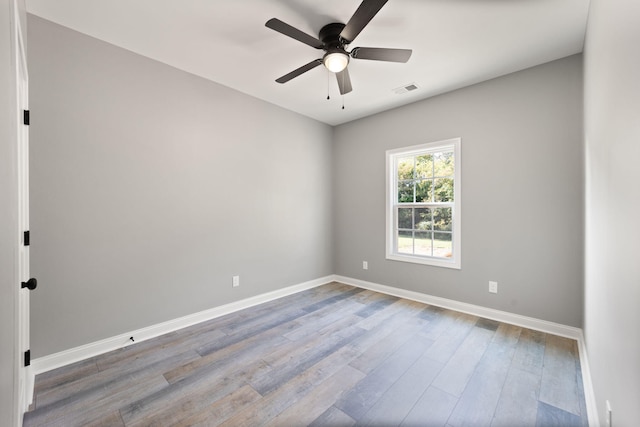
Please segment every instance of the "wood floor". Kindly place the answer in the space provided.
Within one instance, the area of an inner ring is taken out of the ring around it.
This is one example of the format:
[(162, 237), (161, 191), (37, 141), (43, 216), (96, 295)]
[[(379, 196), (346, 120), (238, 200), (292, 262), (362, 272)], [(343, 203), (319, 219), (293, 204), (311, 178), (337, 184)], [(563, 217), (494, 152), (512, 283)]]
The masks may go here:
[(24, 426), (216, 426), (339, 426), (362, 425), (391, 426), (587, 426), (587, 417), (576, 341), (340, 284), (332, 283), (200, 324), (37, 376), (34, 409), (25, 415)]

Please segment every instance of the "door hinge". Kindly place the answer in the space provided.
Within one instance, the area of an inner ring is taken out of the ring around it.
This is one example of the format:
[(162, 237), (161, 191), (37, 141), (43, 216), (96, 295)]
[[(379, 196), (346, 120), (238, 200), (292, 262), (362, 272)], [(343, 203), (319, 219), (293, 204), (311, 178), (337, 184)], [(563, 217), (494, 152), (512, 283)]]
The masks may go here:
[(24, 352), (24, 365), (25, 367), (30, 366), (31, 362), (31, 359), (30, 350), (28, 350)]
[(25, 247), (30, 245), (30, 231), (28, 230), (26, 231), (24, 231), (23, 243)]
[(25, 125), (29, 125), (30, 123), (30, 111), (28, 110), (23, 110), (23, 124)]

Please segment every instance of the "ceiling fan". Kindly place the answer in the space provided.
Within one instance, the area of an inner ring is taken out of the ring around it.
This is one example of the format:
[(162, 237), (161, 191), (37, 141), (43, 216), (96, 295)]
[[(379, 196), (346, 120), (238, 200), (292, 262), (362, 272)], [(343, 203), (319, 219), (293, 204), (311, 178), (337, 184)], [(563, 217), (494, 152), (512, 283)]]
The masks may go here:
[(409, 49), (399, 49), (364, 47), (356, 47), (347, 52), (347, 47), (359, 34), (385, 4), (389, 0), (363, 0), (358, 8), (346, 25), (341, 23), (331, 23), (326, 25), (320, 30), (318, 38), (312, 36), (276, 18), (269, 19), (265, 26), (317, 49), (323, 49), (325, 53), (321, 59), (316, 59), (277, 79), (277, 83), (285, 83), (322, 64), (330, 71), (336, 74), (338, 84), (340, 92), (343, 95), (352, 91), (352, 86), (347, 67), (350, 58), (407, 63), (413, 51)]

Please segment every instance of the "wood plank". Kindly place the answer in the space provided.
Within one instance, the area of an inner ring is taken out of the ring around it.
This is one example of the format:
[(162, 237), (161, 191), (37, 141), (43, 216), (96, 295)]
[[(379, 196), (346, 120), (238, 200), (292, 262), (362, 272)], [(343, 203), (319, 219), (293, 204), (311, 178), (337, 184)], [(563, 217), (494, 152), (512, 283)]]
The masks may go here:
[(394, 425), (405, 418), (444, 366), (444, 364), (433, 360), (427, 357), (423, 354), (380, 398), (373, 407), (370, 408), (362, 418), (358, 421), (358, 425), (366, 425), (370, 426), (381, 425)]
[[(448, 330), (454, 325), (456, 324), (456, 320), (462, 315), (460, 313), (434, 306), (428, 306), (419, 313), (419, 317), (427, 321), (428, 322), (424, 332), (427, 337), (434, 340), (438, 340), (443, 334), (448, 334)], [(469, 324), (466, 329), (470, 329), (471, 325)]]
[(95, 358), (91, 358), (64, 367), (37, 375), (35, 379), (34, 392), (35, 396), (48, 392), (75, 382), (90, 375), (97, 373), (99, 370)]
[(251, 378), (249, 384), (263, 396), (281, 386), (307, 369), (330, 355), (346, 345), (356, 337), (363, 334), (365, 331), (355, 326), (351, 326), (348, 332), (344, 331), (342, 336), (336, 334), (329, 336), (320, 336), (315, 345), (307, 351), (295, 359), (294, 363), (281, 364), (275, 367), (255, 378)]
[(185, 417), (174, 423), (169, 423), (166, 419), (158, 418), (157, 423), (148, 423), (149, 426), (157, 425), (159, 427), (170, 425), (173, 426), (203, 426), (212, 427), (220, 424), (237, 412), (247, 407), (261, 398), (260, 394), (255, 391), (249, 385), (245, 385), (234, 391), (224, 397), (201, 409), (190, 411), (184, 411)]
[(84, 424), (84, 427), (125, 427), (124, 422), (121, 417), (119, 411), (116, 410), (105, 415), (100, 415), (94, 420)]
[(365, 415), (376, 403), (385, 392), (417, 361), (432, 343), (430, 340), (415, 340), (409, 339), (383, 362), (354, 387), (343, 395), (335, 404), (335, 406), (357, 421)]
[(549, 405), (543, 402), (539, 402), (537, 416), (536, 427), (581, 427), (582, 423), (579, 417), (571, 413), (551, 405)]
[(265, 364), (261, 360), (257, 360), (248, 365), (241, 365), (224, 372), (211, 371), (204, 374), (194, 375), (186, 378), (124, 406), (120, 410), (121, 415), (127, 426), (144, 426), (154, 422), (175, 423), (195, 412), (197, 412), (223, 398), (245, 384), (242, 375), (236, 375), (236, 371), (251, 372), (265, 368)]
[(399, 298), (393, 297), (388, 297), (374, 302), (367, 305), (355, 313), (357, 315), (364, 318), (368, 317), (382, 310), (395, 302), (399, 300)]
[(266, 423), (310, 392), (314, 387), (337, 372), (350, 362), (357, 354), (352, 348), (345, 346), (300, 374), (254, 404), (225, 421), (221, 425), (227, 427), (249, 427)]
[(584, 390), (584, 386), (579, 355), (576, 355), (576, 371), (578, 392), (578, 396), (581, 416), (583, 427), (588, 427), (588, 415), (586, 405), (586, 400)]
[(152, 363), (162, 357), (162, 353), (170, 353), (174, 351), (180, 352), (184, 349), (189, 349), (194, 348), (204, 341), (212, 341), (217, 340), (225, 336), (224, 332), (214, 329), (212, 330), (201, 330), (197, 334), (174, 332), (107, 353), (96, 357), (96, 363), (100, 371), (105, 371), (111, 369), (121, 370), (122, 369), (133, 369), (132, 363), (141, 366)]
[[(494, 332), (481, 328), (474, 328), (468, 334), (465, 339), (458, 347), (456, 351), (450, 358), (433, 383), (434, 386), (456, 397), (460, 397), (475, 370), (477, 365), (484, 354), (494, 334)], [(432, 358), (432, 353), (427, 355)]]
[(323, 427), (327, 426), (336, 427), (350, 427), (356, 424), (354, 420), (346, 414), (334, 406), (331, 406), (322, 414), (311, 423), (310, 423), (308, 427)]
[[(373, 315), (363, 320), (359, 323), (359, 326), (364, 329), (371, 329), (392, 318), (396, 318), (396, 320), (412, 318), (414, 317), (419, 319), (418, 315), (421, 310), (416, 307), (421, 304), (416, 302), (401, 299), (384, 308)], [(422, 325), (427, 322), (421, 322)]]
[(547, 334), (546, 339), (544, 357), (544, 364), (541, 381), (539, 401), (543, 402), (579, 416), (580, 414), (580, 408), (576, 369), (577, 347), (576, 342), (567, 338), (559, 337)]
[(320, 309), (326, 306), (331, 305), (342, 300), (354, 297), (365, 290), (355, 287), (351, 289), (332, 296), (324, 299), (315, 303), (304, 307), (304, 310), (309, 313)]
[(214, 370), (233, 363), (242, 363), (255, 357), (255, 355), (268, 350), (276, 348), (289, 342), (290, 341), (282, 336), (282, 332), (288, 330), (286, 323), (278, 327), (264, 331), (263, 333), (252, 336), (244, 340), (236, 342), (215, 352), (213, 352), (189, 363), (179, 365), (165, 372), (164, 376), (169, 383), (174, 383), (192, 375)]
[(512, 363), (514, 367), (530, 372), (536, 375), (541, 375), (543, 367), (545, 346), (546, 334), (542, 332), (524, 329), (521, 333), (515, 354)]
[[(312, 324), (316, 324), (317, 328), (303, 328), (308, 334), (297, 341), (292, 341), (275, 349), (262, 359), (274, 367), (295, 361), (301, 355), (308, 351), (317, 344), (320, 340), (325, 339), (331, 335), (336, 334), (344, 338), (345, 334), (349, 335), (353, 328), (361, 319), (360, 317), (350, 313), (358, 307), (351, 306), (349, 311), (338, 310), (335, 316), (324, 316), (328, 318), (320, 322), (316, 322), (312, 320), (307, 320)], [(290, 332), (283, 335), (290, 339)]]
[(343, 304), (331, 305), (301, 317), (298, 321), (301, 323), (301, 326), (285, 334), (285, 337), (293, 341), (299, 340), (335, 322), (345, 316), (352, 314), (356, 310), (364, 306), (362, 303), (348, 300)]
[(173, 366), (192, 362), (199, 359), (199, 355), (192, 350), (186, 349), (181, 352), (173, 353), (156, 352), (156, 359), (145, 364), (139, 364), (133, 359), (130, 367), (115, 368), (88, 375), (75, 381), (39, 394), (38, 399), (39, 406), (55, 405), (65, 401), (67, 405), (76, 400), (86, 400), (90, 396), (98, 396), (102, 393), (119, 387), (124, 384), (145, 380), (152, 377), (162, 378), (162, 382), (166, 382), (162, 376), (163, 371)]
[(496, 331), (500, 325), (501, 323), (497, 321), (489, 319), (483, 318), (479, 318), (474, 326), (486, 329), (492, 331)]
[(441, 322), (440, 322), (432, 328), (428, 326), (425, 333), (427, 337), (435, 339), (434, 345), (429, 349), (429, 357), (437, 361), (443, 362), (447, 362), (458, 349), (458, 348), (473, 328), (478, 318), (470, 315), (459, 313), (454, 313), (450, 311), (445, 311)]
[(540, 384), (540, 376), (513, 366), (510, 369), (502, 389), (491, 424), (492, 427), (511, 427), (515, 425), (525, 427), (532, 427), (536, 425), (538, 405), (538, 396)]
[(308, 425), (325, 412), (342, 394), (346, 390), (350, 389), (355, 384), (363, 378), (365, 374), (345, 364), (336, 374), (319, 384), (309, 393), (297, 402), (289, 407), (271, 420), (267, 425), (272, 427), (300, 425)]
[(414, 337), (420, 330), (421, 325), (414, 323), (403, 322), (403, 318), (394, 319), (394, 323), (397, 327), (394, 333), (382, 337), (357, 358), (349, 364), (364, 373), (368, 373), (372, 371), (399, 348)]
[(231, 335), (227, 335), (221, 339), (201, 345), (196, 351), (202, 356), (206, 356), (217, 351), (241, 342), (249, 338), (255, 337), (261, 333), (286, 324), (290, 324), (307, 313), (304, 309), (300, 308), (292, 311), (280, 312), (277, 311), (266, 316), (263, 316), (254, 322), (244, 323), (242, 328), (233, 330)]
[[(386, 321), (381, 322), (375, 327), (370, 329), (364, 328), (367, 331), (361, 336), (352, 341), (349, 345), (354, 348), (359, 350), (360, 354), (363, 354), (369, 351), (374, 346), (380, 347), (380, 342), (388, 340), (392, 334), (396, 334), (399, 330), (403, 330), (405, 328), (412, 328), (414, 333), (419, 331), (419, 324), (416, 322), (405, 321), (404, 319), (398, 317), (394, 317)], [(362, 322), (358, 322), (357, 326), (362, 328)], [(353, 363), (352, 366), (356, 367), (359, 363)], [(365, 372), (360, 366), (359, 370)]]
[(457, 402), (457, 398), (443, 391), (431, 386), (423, 394), (400, 425), (405, 427), (430, 426), (444, 426), (446, 423)]
[[(503, 324), (499, 324), (494, 336), (480, 360), (462, 394), (448, 422), (456, 426), (469, 426), (490, 425), (505, 383), (521, 330), (519, 327)], [(492, 331), (493, 327), (488, 327), (487, 331)], [(485, 326), (476, 326), (484, 329)]]
[(131, 396), (145, 396), (166, 388), (168, 384), (162, 376), (142, 377), (127, 381), (119, 381), (112, 384), (107, 391), (99, 386), (93, 388), (86, 393), (74, 395), (51, 404), (47, 405), (25, 414), (23, 426), (51, 426), (55, 425), (68, 426), (83, 426), (94, 421), (104, 415), (127, 404)]

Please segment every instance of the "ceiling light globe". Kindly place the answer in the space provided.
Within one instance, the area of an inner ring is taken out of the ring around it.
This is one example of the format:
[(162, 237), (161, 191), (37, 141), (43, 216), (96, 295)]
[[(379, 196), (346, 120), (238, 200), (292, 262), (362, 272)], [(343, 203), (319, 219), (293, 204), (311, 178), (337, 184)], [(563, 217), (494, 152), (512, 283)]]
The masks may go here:
[(347, 66), (349, 62), (349, 57), (346, 53), (342, 52), (329, 52), (323, 57), (323, 62), (326, 68), (330, 71), (336, 73), (343, 71)]

